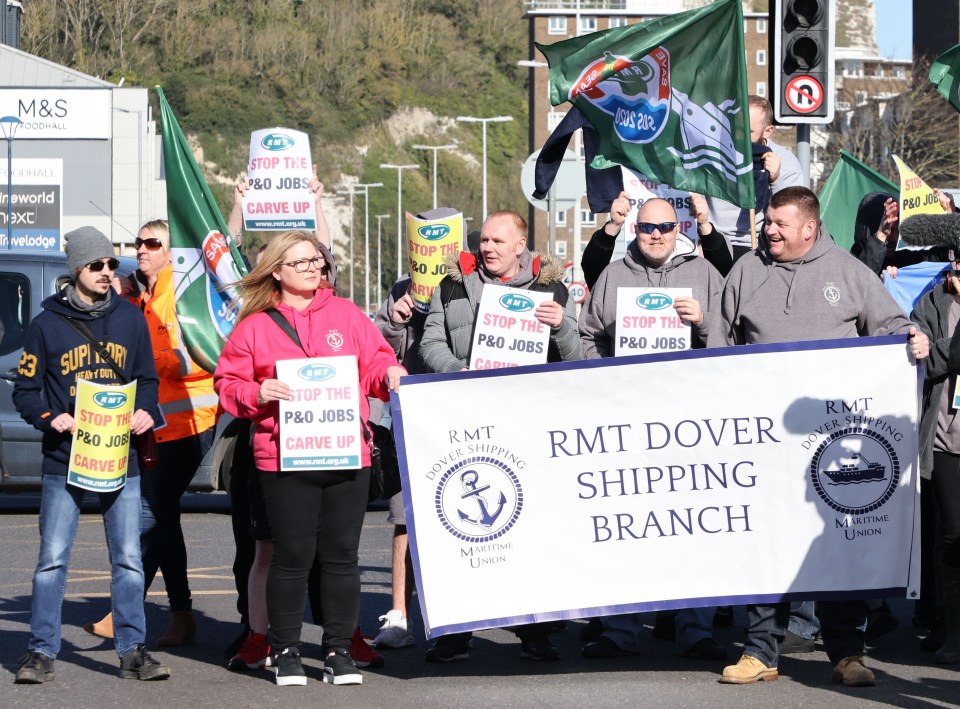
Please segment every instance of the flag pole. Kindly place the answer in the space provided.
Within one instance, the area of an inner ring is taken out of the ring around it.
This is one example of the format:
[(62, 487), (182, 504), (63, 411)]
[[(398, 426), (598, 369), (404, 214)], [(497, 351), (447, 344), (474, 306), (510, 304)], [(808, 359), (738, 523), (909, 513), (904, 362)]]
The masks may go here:
[(751, 208), (749, 211), (750, 226), (751, 232), (751, 248), (755, 250), (758, 245), (758, 240), (756, 224), (755, 217), (755, 209)]

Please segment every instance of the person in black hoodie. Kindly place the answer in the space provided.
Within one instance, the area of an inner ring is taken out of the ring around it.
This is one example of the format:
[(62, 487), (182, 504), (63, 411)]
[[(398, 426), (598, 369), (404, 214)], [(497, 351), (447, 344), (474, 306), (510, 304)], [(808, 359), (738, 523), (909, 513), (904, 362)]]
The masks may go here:
[[(61, 608), (72, 545), (77, 529), (84, 490), (69, 483), (67, 473), (72, 441), (77, 380), (84, 379), (105, 385), (137, 380), (131, 435), (148, 433), (160, 419), (157, 376), (146, 321), (135, 306), (115, 294), (110, 282), (118, 265), (111, 242), (96, 229), (87, 225), (65, 235), (68, 270), (75, 280), (62, 291), (42, 301), (43, 312), (29, 326), (12, 397), (23, 419), (43, 432), (42, 487), (40, 517), (40, 552), (33, 580), (30, 642), (14, 679), (17, 684), (38, 684), (54, 679), (54, 662), (61, 645)], [(139, 469), (135, 446), (130, 444), (126, 482), (119, 490), (97, 493), (102, 511), (111, 566), (111, 591), (115, 620), (115, 642), (120, 661), (120, 677), (144, 680), (167, 679), (171, 671), (145, 652), (144, 582), (139, 539), (141, 509)], [(69, 321), (86, 328), (109, 355), (123, 377), (99, 354), (93, 343)]]

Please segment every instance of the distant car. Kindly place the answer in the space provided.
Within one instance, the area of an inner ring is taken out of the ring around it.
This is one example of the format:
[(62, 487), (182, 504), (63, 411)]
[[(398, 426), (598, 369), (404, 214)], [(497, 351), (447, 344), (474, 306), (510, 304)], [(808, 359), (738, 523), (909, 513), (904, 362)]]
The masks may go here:
[[(12, 251), (0, 251), (0, 491), (39, 489), (41, 480), (41, 433), (22, 419), (13, 404), (11, 395), (29, 323), (40, 313), (43, 299), (60, 290), (69, 282), (65, 254), (61, 252), (29, 251)], [(219, 435), (230, 423), (229, 417), (224, 417), (218, 427), (218, 436), (190, 485), (190, 490), (205, 491), (224, 488), (223, 474), (224, 460), (229, 461), (232, 441)], [(120, 257), (119, 276), (129, 276), (136, 268), (136, 259)]]

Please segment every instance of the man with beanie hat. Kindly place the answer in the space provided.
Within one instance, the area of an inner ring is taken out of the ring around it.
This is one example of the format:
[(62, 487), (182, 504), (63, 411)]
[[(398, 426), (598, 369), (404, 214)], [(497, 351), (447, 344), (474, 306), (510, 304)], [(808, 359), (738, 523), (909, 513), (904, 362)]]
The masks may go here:
[(146, 653), (142, 569), (139, 540), (140, 518), (140, 478), (134, 436), (148, 432), (160, 417), (157, 400), (158, 384), (146, 323), (136, 306), (115, 295), (110, 281), (119, 264), (110, 241), (98, 230), (87, 225), (65, 235), (67, 263), (74, 282), (42, 302), (43, 311), (29, 326), (12, 397), (22, 418), (43, 432), (42, 484), (39, 557), (33, 580), (30, 642), (14, 678), (17, 684), (38, 684), (54, 679), (54, 662), (61, 645), (61, 609), (72, 544), (77, 528), (85, 490), (68, 482), (67, 473), (75, 421), (74, 417), (77, 382), (82, 379), (101, 384), (137, 383), (126, 482), (120, 489), (98, 494), (110, 557), (112, 604), (116, 614), (116, 647), (120, 660), (120, 677), (147, 680), (166, 679), (171, 671)]

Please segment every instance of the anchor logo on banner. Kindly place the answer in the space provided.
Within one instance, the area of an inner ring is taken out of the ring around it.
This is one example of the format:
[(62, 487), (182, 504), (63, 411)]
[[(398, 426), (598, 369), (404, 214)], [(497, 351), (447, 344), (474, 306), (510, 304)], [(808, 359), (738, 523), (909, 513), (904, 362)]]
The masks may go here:
[(476, 470), (469, 470), (461, 474), (460, 478), (464, 491), (461, 497), (465, 500), (469, 500), (476, 503), (480, 513), (476, 519), (472, 518), (461, 509), (457, 509), (460, 519), (489, 530), (495, 523), (506, 505), (506, 497), (502, 491), (500, 492), (496, 511), (490, 514), (487, 501), (481, 494), (491, 488), (488, 484), (478, 487), (479, 475)]
[(523, 494), (518, 476), (508, 464), (492, 456), (473, 456), (460, 461), (445, 471), (439, 480), (435, 497), (437, 514), (443, 526), (456, 537), (469, 543), (481, 543), (499, 538), (506, 534), (518, 519), (523, 506)]

